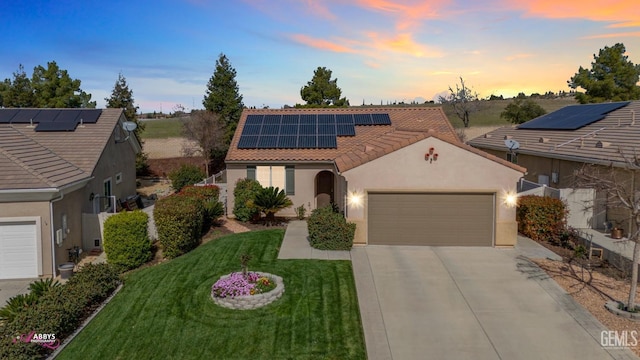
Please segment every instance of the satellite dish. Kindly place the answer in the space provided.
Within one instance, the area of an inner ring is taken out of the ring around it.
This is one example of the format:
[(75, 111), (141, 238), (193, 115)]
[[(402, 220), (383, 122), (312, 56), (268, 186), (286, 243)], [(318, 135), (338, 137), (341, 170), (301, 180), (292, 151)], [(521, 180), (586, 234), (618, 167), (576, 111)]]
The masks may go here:
[(134, 122), (127, 121), (122, 124), (123, 129), (128, 132), (132, 132), (133, 131), (137, 128), (137, 124)]
[(504, 141), (504, 142), (507, 148), (509, 148), (509, 150), (515, 150), (519, 149), (520, 145), (516, 140), (510, 139), (508, 139)]

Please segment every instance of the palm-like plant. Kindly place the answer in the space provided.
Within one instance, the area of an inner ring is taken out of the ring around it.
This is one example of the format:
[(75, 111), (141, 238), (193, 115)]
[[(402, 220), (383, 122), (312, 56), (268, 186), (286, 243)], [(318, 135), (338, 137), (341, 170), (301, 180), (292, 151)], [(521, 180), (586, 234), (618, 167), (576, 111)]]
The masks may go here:
[(275, 213), (281, 210), (289, 207), (293, 205), (292, 201), (287, 197), (285, 191), (281, 190), (277, 187), (267, 187), (258, 192), (254, 200), (253, 205), (265, 214), (265, 218), (267, 225), (271, 225), (275, 220)]

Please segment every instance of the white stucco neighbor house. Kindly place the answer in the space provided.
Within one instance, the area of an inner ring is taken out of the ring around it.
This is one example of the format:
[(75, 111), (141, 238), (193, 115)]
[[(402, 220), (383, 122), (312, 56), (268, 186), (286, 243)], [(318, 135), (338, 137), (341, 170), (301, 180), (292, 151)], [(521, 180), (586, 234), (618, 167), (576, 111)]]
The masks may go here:
[(524, 168), (462, 143), (440, 107), (415, 107), (363, 108), (334, 108), (265, 110), (244, 109), (226, 158), (229, 216), (234, 205), (233, 189), (237, 179), (254, 178), (264, 186), (276, 186), (284, 189), (295, 206), (280, 212), (281, 216), (294, 216), (294, 207), (303, 205), (310, 210), (334, 203), (349, 221), (357, 224), (355, 243), (365, 244), (495, 246), (514, 246), (517, 236), (515, 208), (506, 202), (507, 194), (514, 192), (518, 180), (526, 172)]

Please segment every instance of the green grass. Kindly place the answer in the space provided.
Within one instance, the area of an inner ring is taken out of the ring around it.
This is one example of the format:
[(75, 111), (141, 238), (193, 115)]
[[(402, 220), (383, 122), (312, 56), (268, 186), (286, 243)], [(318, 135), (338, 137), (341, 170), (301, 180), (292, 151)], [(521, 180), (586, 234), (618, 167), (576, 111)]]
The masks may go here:
[(142, 134), (142, 139), (163, 139), (173, 137), (182, 137), (182, 126), (184, 119), (182, 118), (172, 118), (168, 119), (149, 120), (144, 121), (145, 129)]
[[(365, 359), (366, 352), (352, 270), (350, 261), (294, 260), (275, 260), (283, 237), (283, 230), (266, 230), (231, 235), (204, 244), (190, 253), (168, 262), (133, 272), (126, 277), (124, 287), (85, 329), (64, 350), (57, 359)], [(211, 286), (221, 275), (240, 270), (240, 255), (246, 253), (253, 255), (248, 270), (263, 271), (284, 277), (285, 292), (282, 298), (263, 308), (246, 311), (225, 309), (214, 304), (210, 297)]]

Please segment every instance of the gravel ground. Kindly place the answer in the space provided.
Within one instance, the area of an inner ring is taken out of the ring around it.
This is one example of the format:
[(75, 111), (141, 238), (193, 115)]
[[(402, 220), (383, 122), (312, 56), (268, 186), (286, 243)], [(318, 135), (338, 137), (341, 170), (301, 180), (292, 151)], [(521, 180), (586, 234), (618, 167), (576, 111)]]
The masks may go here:
[[(621, 331), (625, 330), (630, 331), (635, 330), (640, 337), (640, 322), (634, 321), (617, 316), (611, 313), (604, 307), (605, 303), (611, 300), (626, 301), (628, 297), (630, 286), (629, 281), (622, 281), (614, 279), (594, 271), (590, 273), (584, 270), (584, 281), (582, 281), (581, 267), (574, 265), (570, 266), (567, 262), (555, 261), (544, 259), (534, 259), (533, 261), (544, 270), (581, 305), (586, 309), (606, 327), (611, 330)], [(636, 346), (631, 348), (634, 353), (640, 356), (640, 343)], [(637, 298), (636, 303), (640, 302), (640, 295), (636, 294)]]

